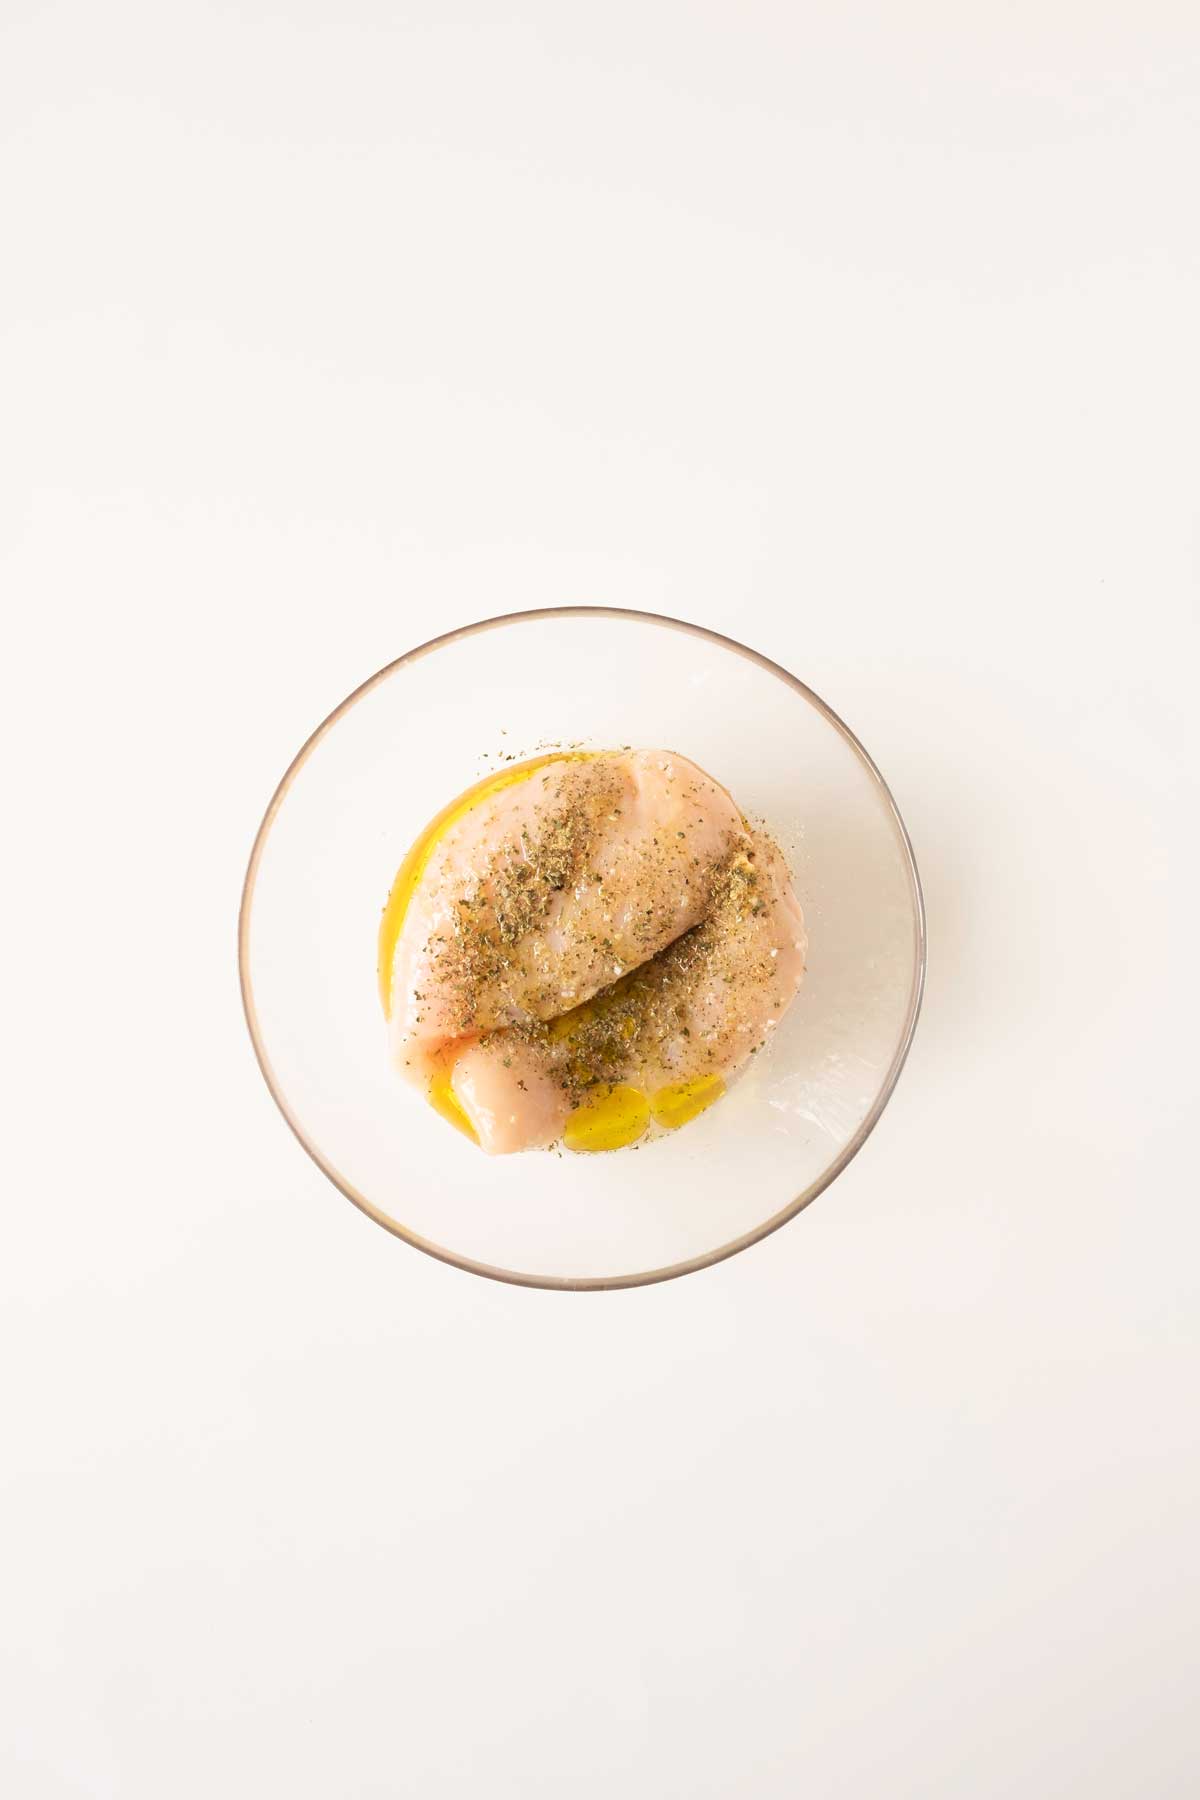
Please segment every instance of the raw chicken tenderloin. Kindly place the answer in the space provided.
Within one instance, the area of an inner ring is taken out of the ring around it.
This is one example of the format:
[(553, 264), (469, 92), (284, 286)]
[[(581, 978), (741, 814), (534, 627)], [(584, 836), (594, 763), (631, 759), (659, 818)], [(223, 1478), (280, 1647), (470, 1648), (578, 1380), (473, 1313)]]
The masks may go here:
[(610, 752), (548, 763), (521, 782), (482, 800), (437, 839), (405, 913), (392, 967), (392, 1050), (398, 1068), (420, 1083), (429, 1078), (440, 1050), (458, 1038), (557, 1017), (655, 955), (697, 922), (708, 906), (713, 872), (743, 830), (739, 812), (727, 792), (689, 760), (667, 751)]
[(807, 942), (802, 914), (783, 855), (765, 834), (743, 837), (711, 889), (711, 909), (701, 924), (573, 1016), (544, 1026), (498, 1032), (464, 1048), (454, 1065), (450, 1083), (484, 1150), (496, 1154), (547, 1145), (560, 1137), (572, 1110), (599, 1083), (629, 1082), (652, 1095), (662, 1089), (708, 1076), (728, 1077), (765, 1043), (802, 983)]

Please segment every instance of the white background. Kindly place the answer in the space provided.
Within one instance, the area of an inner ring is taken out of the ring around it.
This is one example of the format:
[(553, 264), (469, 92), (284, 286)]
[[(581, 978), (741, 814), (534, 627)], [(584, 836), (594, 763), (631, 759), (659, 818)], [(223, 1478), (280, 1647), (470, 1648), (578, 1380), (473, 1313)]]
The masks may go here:
[[(0, 1787), (15, 1799), (710, 1797), (1175, 1797), (1195, 1792), (1197, 1385), (1195, 1107), (1197, 422), (1200, 417), (1200, 17), (1188, 0), (875, 5), (218, 3), (7, 4), (1, 9), (0, 574), (4, 607), (5, 1087)], [(878, 758), (911, 825), (930, 905), (928, 1005), (906, 1075), (876, 1135), (837, 1186), (780, 1235), (715, 1270), (655, 1289), (589, 1297), (511, 1290), (442, 1267), (387, 1237), (330, 1189), (287, 1134), (257, 1075), (237, 1004), (233, 924), (245, 857), (271, 787), (310, 727), (364, 676), (420, 639), (494, 611), (582, 601), (661, 609), (729, 631), (791, 667), (840, 710)]]

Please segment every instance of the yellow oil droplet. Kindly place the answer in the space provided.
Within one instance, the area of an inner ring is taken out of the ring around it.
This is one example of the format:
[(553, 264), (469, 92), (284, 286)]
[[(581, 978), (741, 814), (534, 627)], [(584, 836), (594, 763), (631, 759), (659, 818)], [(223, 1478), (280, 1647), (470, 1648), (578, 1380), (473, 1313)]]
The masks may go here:
[(378, 944), (378, 977), (380, 994), (385, 1016), (390, 1016), (392, 974), (396, 947), (410, 900), (424, 874), (436, 845), (445, 834), (478, 804), (495, 794), (526, 780), (540, 769), (554, 762), (589, 760), (601, 752), (567, 751), (550, 753), (521, 762), (487, 776), (467, 790), (440, 812), (425, 828), (411, 847), (393, 881), (380, 926)]
[(477, 1145), (479, 1141), (478, 1136), (451, 1085), (452, 1064), (437, 1071), (431, 1081), (428, 1093), (429, 1102), (435, 1111)]
[(592, 1098), (582, 1103), (572, 1114), (565, 1129), (563, 1141), (567, 1148), (576, 1152), (593, 1152), (619, 1149), (634, 1142), (643, 1135), (649, 1123), (650, 1109), (648, 1098), (642, 1090), (622, 1083), (597, 1090)]
[[(637, 975), (636, 968), (617, 979), (590, 999), (551, 1019), (546, 1025), (551, 1042), (559, 1043), (574, 1036), (582, 1028), (606, 1017), (627, 995)], [(636, 1025), (632, 1019), (625, 1019), (618, 1025), (621, 1035), (627, 1039), (635, 1035)]]
[(675, 1130), (696, 1117), (714, 1103), (725, 1091), (725, 1082), (720, 1075), (708, 1075), (661, 1088), (651, 1097), (650, 1108), (655, 1121), (666, 1129)]
[(572, 1036), (595, 1018), (596, 1010), (595, 1003), (588, 1001), (548, 1021), (547, 1031), (551, 1042), (557, 1043)]

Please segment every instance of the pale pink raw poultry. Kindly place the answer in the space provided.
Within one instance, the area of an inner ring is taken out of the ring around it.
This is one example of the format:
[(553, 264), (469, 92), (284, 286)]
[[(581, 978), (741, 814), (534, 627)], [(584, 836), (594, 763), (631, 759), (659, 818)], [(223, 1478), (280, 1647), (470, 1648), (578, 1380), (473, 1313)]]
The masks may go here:
[(451, 1079), (454, 1092), (486, 1152), (501, 1153), (548, 1144), (559, 1138), (581, 1093), (572, 1075), (582, 1061), (589, 1079), (633, 1084), (649, 1093), (707, 1076), (728, 1077), (763, 1046), (801, 985), (807, 943), (803, 919), (784, 857), (764, 833), (745, 837), (719, 881), (706, 919), (583, 1012), (575, 1029), (566, 1021), (547, 1027), (499, 1032), (465, 1048), (455, 1062)]
[(425, 1083), (445, 1047), (498, 1028), (550, 1019), (579, 1004), (677, 939), (702, 917), (709, 903), (712, 873), (742, 833), (741, 817), (729, 794), (693, 763), (669, 751), (633, 750), (549, 763), (521, 782), (486, 798), (449, 828), (435, 845), (405, 915), (393, 962), (391, 1043), (395, 1064), (412, 1079)]

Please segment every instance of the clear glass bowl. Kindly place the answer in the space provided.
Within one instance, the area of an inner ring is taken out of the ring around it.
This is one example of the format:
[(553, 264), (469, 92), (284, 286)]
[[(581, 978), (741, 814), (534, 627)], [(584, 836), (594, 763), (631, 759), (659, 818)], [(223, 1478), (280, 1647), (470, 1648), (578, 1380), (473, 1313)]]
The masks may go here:
[[(247, 1022), (265, 1079), (292, 1132), (331, 1181), (364, 1212), (408, 1243), (474, 1273), (534, 1286), (590, 1290), (653, 1282), (701, 1268), (756, 1242), (799, 1212), (843, 1170), (876, 1123), (899, 1075), (915, 1028), (924, 978), (925, 927), (919, 880), (906, 830), (880, 773), (848, 728), (799, 680), (749, 649), (700, 627), (645, 613), (577, 606), (494, 618), (423, 644), (367, 680), (322, 723), (292, 762), (271, 801), (251, 853), (241, 907), (238, 957)], [(690, 757), (724, 783), (747, 813), (766, 820), (791, 861), (810, 936), (806, 982), (771, 1043), (719, 1103), (683, 1129), (623, 1151), (587, 1156), (541, 1152), (489, 1159), (441, 1118), (390, 1069), (376, 982), (376, 926), (395, 871), (425, 822), (505, 755), (573, 744), (665, 746)]]

